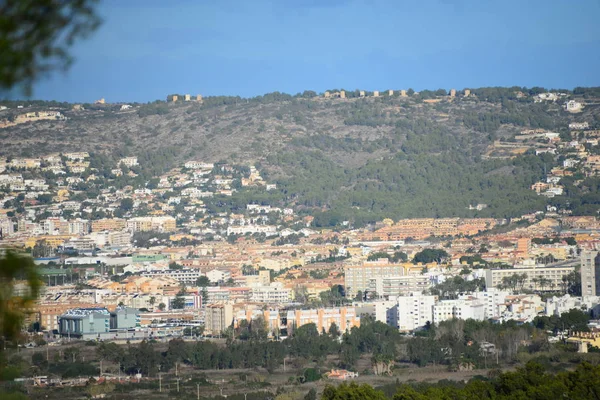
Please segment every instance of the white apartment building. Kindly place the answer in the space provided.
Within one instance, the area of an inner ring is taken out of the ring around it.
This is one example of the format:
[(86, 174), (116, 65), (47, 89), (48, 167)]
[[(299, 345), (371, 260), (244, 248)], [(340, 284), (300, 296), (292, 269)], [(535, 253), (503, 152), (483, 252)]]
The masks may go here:
[(204, 289), (207, 295), (206, 304), (222, 304), (230, 301), (231, 299), (229, 288), (223, 287), (224, 288), (218, 287), (212, 287), (212, 286)]
[(230, 304), (214, 304), (206, 307), (205, 316), (205, 327), (206, 333), (214, 335), (219, 335), (226, 329), (233, 324), (234, 317), (233, 312), (233, 306)]
[(401, 296), (396, 299), (397, 303), (397, 314), (396, 327), (401, 331), (407, 332), (422, 328), (426, 326), (427, 322), (433, 323), (433, 308), (436, 302), (437, 296), (423, 295), (419, 293), (415, 293), (411, 296)]
[(140, 275), (142, 276), (154, 278), (157, 277), (167, 277), (175, 279), (178, 281), (187, 285), (194, 286), (196, 283), (197, 279), (205, 275), (198, 269), (162, 269), (158, 270), (143, 271)]
[(5, 237), (14, 233), (14, 223), (9, 219), (11, 218), (1, 218), (0, 221), (0, 230), (2, 234), (2, 237)]
[(139, 165), (137, 157), (126, 157), (119, 160), (118, 164), (122, 164), (127, 166), (130, 167)]
[(92, 232), (88, 237), (93, 240), (98, 248), (104, 248), (108, 243), (108, 233), (109, 232), (106, 231), (102, 232)]
[(39, 168), (41, 165), (41, 160), (39, 159), (21, 158), (15, 158), (10, 161), (9, 165), (12, 167), (17, 168), (30, 169)]
[(89, 233), (90, 231), (90, 222), (87, 220), (82, 219), (78, 218), (78, 219), (68, 221), (68, 228), (69, 234), (78, 235), (85, 235)]
[(433, 307), (433, 322), (437, 324), (445, 320), (458, 319), (472, 319), (482, 321), (486, 319), (485, 314), (485, 305), (482, 300), (474, 298), (470, 298), (468, 299), (442, 300), (436, 303)]
[[(523, 285), (523, 289), (549, 291), (559, 289), (563, 283), (562, 278), (575, 270), (573, 266), (547, 267), (541, 264), (537, 265), (531, 262), (513, 268), (505, 269), (486, 269), (485, 274), (486, 288), (498, 288), (498, 286), (503, 284), (503, 278), (511, 276), (515, 274), (525, 274), (526, 278)], [(537, 284), (541, 278), (548, 280), (547, 284), (543, 286)], [(536, 278), (537, 282), (532, 281)]]
[(44, 179), (25, 179), (23, 182), (26, 187), (33, 190), (38, 190), (42, 191), (47, 190), (49, 186)]
[(398, 303), (396, 299), (391, 299), (389, 300), (380, 300), (368, 302), (354, 302), (353, 305), (355, 308), (357, 315), (361, 316), (364, 315), (370, 315), (377, 321), (385, 323), (391, 326), (397, 327), (398, 313)]
[(160, 216), (156, 217), (137, 217), (127, 220), (126, 225), (127, 229), (133, 233), (137, 232), (146, 231), (173, 232), (172, 231), (176, 230), (176, 221), (174, 217), (168, 216)]
[(65, 153), (64, 156), (68, 159), (72, 161), (82, 161), (89, 157), (89, 153), (87, 152), (73, 152), (71, 153)]
[(187, 161), (184, 165), (185, 168), (192, 169), (208, 169), (212, 170), (214, 168), (214, 164), (210, 163), (207, 163), (199, 161)]
[(582, 292), (583, 297), (600, 296), (600, 252), (593, 250), (585, 250), (581, 252), (581, 268), (580, 272), (581, 276)]
[(555, 315), (559, 317), (562, 313), (570, 311), (572, 309), (581, 309), (586, 306), (581, 297), (574, 297), (567, 294), (565, 296), (559, 297), (554, 296), (551, 298), (546, 299), (545, 306), (545, 314), (549, 316)]
[(268, 225), (246, 225), (242, 226), (231, 226), (227, 228), (227, 236), (235, 234), (238, 235), (244, 235), (247, 233), (251, 234), (258, 233), (263, 233), (267, 236), (273, 236), (277, 234), (277, 230), (276, 226)]
[(211, 197), (215, 194), (212, 192), (206, 191), (202, 191), (201, 189), (194, 187), (189, 187), (191, 188), (186, 188), (181, 191), (181, 195), (183, 196), (187, 196), (193, 198), (202, 198)]
[(370, 278), (368, 289), (371, 293), (374, 292), (379, 296), (389, 297), (390, 296), (406, 296), (413, 292), (421, 292), (430, 288), (431, 284), (428, 275), (416, 275), (394, 276)]
[(565, 106), (567, 111), (574, 112), (580, 111), (582, 109), (583, 105), (583, 104), (574, 100), (570, 100), (566, 102)]
[(73, 249), (82, 252), (90, 252), (96, 249), (96, 244), (94, 240), (90, 238), (71, 238), (70, 240), (64, 243), (64, 248), (69, 249)]
[(569, 123), (569, 129), (574, 130), (584, 130), (589, 128), (589, 123), (587, 122), (572, 122), (574, 123)]
[(280, 208), (276, 207), (271, 207), (270, 205), (248, 204), (247, 205), (247, 210), (251, 212), (252, 213), (260, 213), (267, 214), (271, 212), (275, 212), (279, 213), (283, 211)]
[(251, 290), (250, 301), (255, 302), (273, 304), (275, 303), (280, 304), (285, 304), (291, 302), (291, 290), (283, 287), (281, 283), (277, 282), (267, 286), (253, 286)]
[(4, 174), (0, 175), (0, 186), (5, 185), (9, 185), (15, 183), (22, 183), (24, 182), (23, 178), (21, 174), (17, 174), (7, 175)]
[(506, 291), (499, 290), (494, 288), (489, 288), (482, 292), (477, 292), (464, 296), (459, 297), (462, 298), (476, 298), (480, 300), (484, 303), (484, 313), (486, 319), (497, 317), (501, 314), (501, 309), (510, 293)]
[(120, 232), (108, 232), (108, 245), (111, 247), (125, 247), (131, 245), (131, 233), (124, 231)]
[(515, 296), (507, 296), (500, 317), (496, 320), (501, 321), (515, 320), (522, 322), (531, 322), (535, 317), (544, 312), (545, 306), (541, 299), (538, 295), (517, 295)]
[(206, 273), (207, 278), (209, 279), (211, 283), (219, 284), (217, 283), (219, 283), (228, 281), (231, 277), (231, 275), (230, 271), (226, 270), (215, 269)]
[(364, 292), (364, 291), (369, 289), (371, 280), (372, 279), (380, 277), (394, 277), (407, 275), (404, 266), (396, 264), (390, 264), (387, 261), (383, 262), (378, 261), (372, 262), (366, 262), (360, 265), (352, 266), (347, 266), (344, 268), (345, 276), (345, 284), (347, 297), (355, 297), (358, 291)]
[(244, 285), (249, 287), (260, 286), (270, 286), (270, 270), (261, 270), (255, 275), (245, 275), (236, 281), (236, 283), (240, 283)]
[[(183, 309), (187, 310), (194, 309), (202, 309), (202, 295), (188, 294), (183, 296), (184, 303), (182, 304), (184, 305)], [(169, 309), (173, 310), (173, 302), (177, 296), (170, 296), (168, 300), (169, 304)]]

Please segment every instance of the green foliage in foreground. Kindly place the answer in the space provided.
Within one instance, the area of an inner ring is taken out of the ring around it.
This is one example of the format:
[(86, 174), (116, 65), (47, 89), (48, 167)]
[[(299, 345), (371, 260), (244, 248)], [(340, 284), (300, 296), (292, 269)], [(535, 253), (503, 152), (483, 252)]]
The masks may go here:
[[(7, 340), (13, 340), (19, 333), (25, 317), (25, 312), (33, 303), (37, 298), (41, 287), (41, 283), (36, 266), (31, 257), (21, 255), (9, 249), (5, 254), (0, 257), (0, 335)], [(15, 288), (15, 280), (20, 280), (25, 282), (25, 286), (21, 291), (22, 293), (17, 294)]]
[(546, 372), (543, 365), (531, 362), (513, 372), (500, 373), (497, 377), (490, 380), (473, 379), (466, 384), (443, 382), (435, 384), (404, 385), (387, 387), (382, 390), (376, 390), (365, 384), (361, 385), (344, 383), (337, 387), (327, 386), (321, 398), (325, 400), (359, 399), (364, 400), (381, 400), (388, 399), (394, 391), (393, 400), (441, 400), (494, 399), (498, 400), (527, 399), (535, 400), (550, 399), (562, 399), (583, 400), (600, 398), (600, 366), (582, 363), (573, 371), (559, 373), (555, 375)]

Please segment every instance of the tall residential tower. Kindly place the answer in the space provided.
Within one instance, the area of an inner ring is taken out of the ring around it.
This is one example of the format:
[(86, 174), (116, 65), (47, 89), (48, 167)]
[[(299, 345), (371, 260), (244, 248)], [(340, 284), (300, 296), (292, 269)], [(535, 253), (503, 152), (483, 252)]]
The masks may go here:
[(594, 251), (584, 250), (581, 254), (581, 276), (582, 294), (584, 297), (589, 296), (596, 296), (600, 295), (600, 251)]

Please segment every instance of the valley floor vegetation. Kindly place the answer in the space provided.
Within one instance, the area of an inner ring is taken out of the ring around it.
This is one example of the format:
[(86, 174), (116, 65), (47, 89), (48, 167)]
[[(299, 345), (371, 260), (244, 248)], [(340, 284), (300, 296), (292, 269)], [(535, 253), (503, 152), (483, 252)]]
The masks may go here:
[[(208, 379), (206, 373), (231, 371), (235, 378), (230, 389), (237, 388), (231, 393), (270, 391), (275, 397), (290, 392), (307, 392), (315, 385), (320, 392), (326, 383), (325, 372), (340, 368), (358, 372), (362, 379), (384, 378), (392, 381), (409, 369), (438, 366), (451, 374), (457, 371), (472, 371), (472, 375), (483, 376), (467, 384), (444, 382), (434, 385), (425, 384), (395, 385), (382, 388), (387, 396), (402, 399), (441, 398), (445, 399), (466, 398), (475, 390), (483, 390), (491, 398), (521, 398), (517, 394), (559, 390), (568, 394), (579, 385), (594, 387), (586, 384), (598, 371), (596, 366), (600, 361), (600, 350), (592, 347), (587, 355), (578, 353), (575, 345), (561, 341), (551, 343), (548, 336), (563, 329), (586, 330), (589, 317), (585, 312), (574, 310), (555, 318), (536, 318), (532, 324), (519, 325), (513, 321), (499, 324), (469, 320), (453, 320), (434, 325), (407, 337), (386, 324), (365, 317), (361, 326), (342, 334), (334, 324), (325, 332), (319, 333), (313, 323), (297, 328), (292, 336), (282, 341), (269, 340), (264, 322), (260, 319), (235, 329), (228, 327), (222, 340), (184, 341), (176, 338), (165, 344), (152, 341), (123, 345), (110, 342), (83, 342), (52, 350), (52, 357), (43, 351), (33, 351), (28, 357), (12, 352), (2, 372), (5, 391), (18, 392), (25, 389), (8, 381), (17, 376), (45, 375), (64, 379), (97, 377), (103, 364), (103, 374), (128, 376), (143, 375), (142, 383), (118, 383), (106, 388), (91, 381), (84, 390), (131, 391), (145, 390), (157, 394), (159, 378), (172, 387), (177, 378), (188, 392), (202, 385), (208, 393), (219, 390), (217, 383)], [(372, 393), (375, 397), (383, 394), (361, 386), (350, 385), (337, 388), (329, 387), (322, 393), (325, 399), (348, 398), (344, 391)], [(544, 387), (552, 373), (560, 373), (552, 383), (558, 388)], [(69, 398), (68, 391), (77, 390), (64, 388), (49, 391)], [(520, 366), (525, 368), (516, 373), (500, 371)], [(282, 383), (281, 375), (285, 364), (289, 375)], [(263, 377), (256, 379), (258, 370)]]

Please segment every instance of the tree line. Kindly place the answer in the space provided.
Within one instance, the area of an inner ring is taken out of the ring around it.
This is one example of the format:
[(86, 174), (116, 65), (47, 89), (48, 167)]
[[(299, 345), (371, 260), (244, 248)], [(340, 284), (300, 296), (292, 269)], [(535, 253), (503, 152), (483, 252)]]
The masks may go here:
[(444, 400), (477, 399), (513, 400), (522, 399), (563, 399), (584, 400), (600, 398), (600, 366), (587, 363), (580, 364), (572, 371), (565, 371), (554, 374), (550, 372), (541, 364), (534, 362), (529, 362), (524, 366), (508, 372), (496, 372), (487, 377), (476, 377), (466, 383), (443, 380), (436, 383), (398, 384), (387, 385), (378, 390), (366, 384), (344, 383), (336, 387), (331, 385), (326, 387), (321, 398), (323, 400), (356, 399), (367, 400)]

